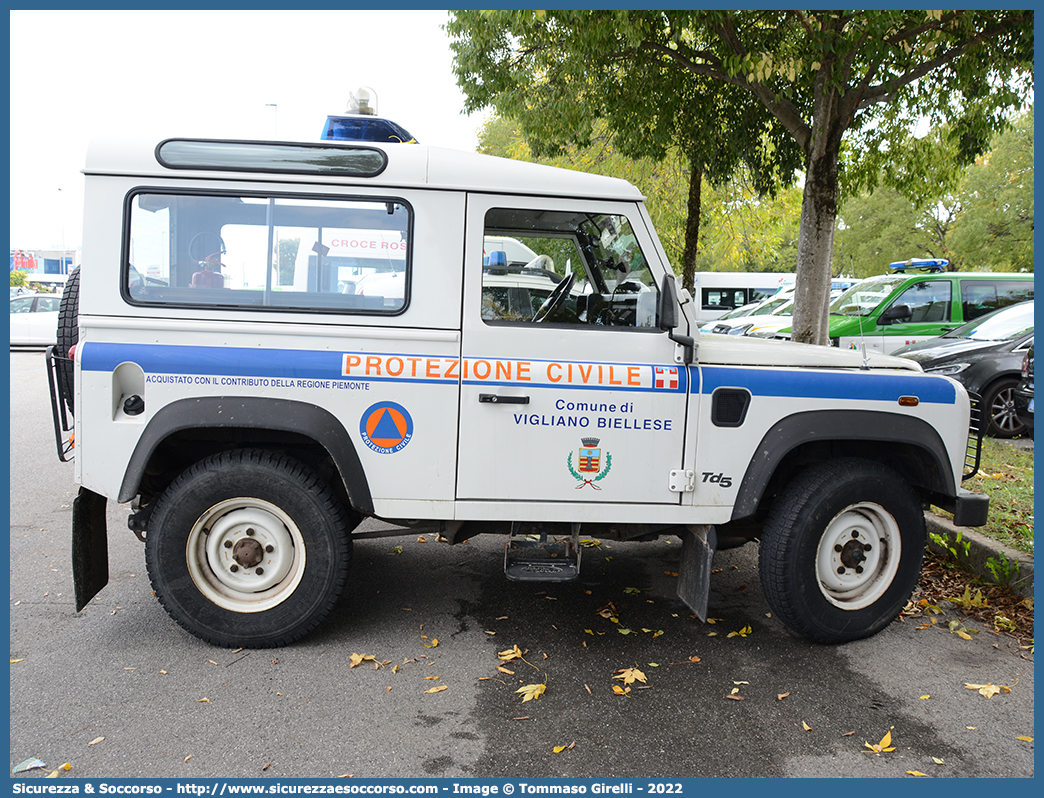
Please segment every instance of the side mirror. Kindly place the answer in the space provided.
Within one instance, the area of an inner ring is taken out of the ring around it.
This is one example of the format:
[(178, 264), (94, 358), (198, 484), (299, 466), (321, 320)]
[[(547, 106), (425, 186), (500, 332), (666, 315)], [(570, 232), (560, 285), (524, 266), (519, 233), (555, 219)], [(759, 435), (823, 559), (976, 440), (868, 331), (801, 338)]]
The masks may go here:
[(693, 336), (675, 335), (674, 330), (678, 323), (679, 302), (677, 284), (673, 275), (667, 273), (662, 280), (659, 301), (658, 325), (660, 330), (667, 332), (671, 340), (683, 347), (682, 359), (686, 365), (694, 362), (696, 345)]
[(911, 308), (907, 305), (894, 305), (881, 313), (878, 319), (878, 324), (887, 325), (897, 321), (907, 320), (912, 317), (912, 313)]
[(659, 297), (658, 324), (660, 330), (669, 332), (677, 326), (678, 320), (678, 310), (679, 304), (676, 280), (672, 275), (666, 274), (663, 278)]

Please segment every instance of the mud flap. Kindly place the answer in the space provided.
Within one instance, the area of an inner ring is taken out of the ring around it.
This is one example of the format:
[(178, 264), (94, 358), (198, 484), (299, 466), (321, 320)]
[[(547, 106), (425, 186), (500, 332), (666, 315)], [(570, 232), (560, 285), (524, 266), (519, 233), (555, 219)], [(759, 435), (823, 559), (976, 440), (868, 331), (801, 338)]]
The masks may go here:
[(72, 564), (77, 612), (81, 611), (98, 592), (107, 584), (109, 577), (107, 546), (106, 511), (107, 501), (105, 497), (81, 487), (73, 505)]
[(691, 525), (683, 535), (683, 545), (677, 591), (678, 596), (701, 621), (705, 622), (708, 615), (708, 601), (712, 563), (717, 540), (715, 527), (710, 525)]

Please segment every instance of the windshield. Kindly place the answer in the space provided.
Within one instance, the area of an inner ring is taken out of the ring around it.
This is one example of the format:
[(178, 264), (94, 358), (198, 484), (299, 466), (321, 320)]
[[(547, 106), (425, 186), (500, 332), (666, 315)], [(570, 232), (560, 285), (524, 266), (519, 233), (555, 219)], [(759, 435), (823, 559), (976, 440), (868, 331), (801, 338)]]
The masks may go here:
[(830, 306), (830, 315), (855, 316), (869, 316), (893, 290), (899, 284), (909, 279), (906, 275), (884, 275), (867, 279), (858, 283), (840, 295)]
[(943, 337), (950, 338), (961, 338), (980, 341), (1007, 341), (1014, 340), (1034, 330), (1034, 302), (1025, 302), (979, 318), (948, 333)]
[(789, 293), (784, 295), (775, 297), (764, 302), (756, 308), (756, 315), (771, 315), (776, 313), (793, 302), (793, 295)]

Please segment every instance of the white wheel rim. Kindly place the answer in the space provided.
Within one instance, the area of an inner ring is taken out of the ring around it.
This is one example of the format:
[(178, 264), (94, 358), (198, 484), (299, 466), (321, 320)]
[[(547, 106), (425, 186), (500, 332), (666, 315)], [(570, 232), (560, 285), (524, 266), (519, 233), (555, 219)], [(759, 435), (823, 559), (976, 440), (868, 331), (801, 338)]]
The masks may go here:
[(305, 548), (302, 534), (291, 518), (276, 506), (260, 499), (236, 498), (219, 503), (203, 514), (190, 531), (186, 548), (186, 559), (189, 573), (196, 586), (209, 601), (226, 610), (243, 613), (264, 612), (285, 601), (298, 587), (304, 574)]
[(882, 506), (872, 503), (859, 503), (846, 508), (831, 521), (819, 543), (816, 567), (820, 591), (831, 604), (845, 610), (854, 611), (868, 607), (882, 597), (892, 583), (897, 571), (901, 555), (901, 535), (897, 522)]

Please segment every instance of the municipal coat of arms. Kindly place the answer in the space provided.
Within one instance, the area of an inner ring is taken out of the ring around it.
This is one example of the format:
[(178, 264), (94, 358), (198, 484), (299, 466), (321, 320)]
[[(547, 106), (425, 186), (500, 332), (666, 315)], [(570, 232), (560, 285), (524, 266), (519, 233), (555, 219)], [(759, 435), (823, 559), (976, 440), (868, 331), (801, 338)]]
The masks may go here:
[(579, 483), (577, 489), (590, 486), (596, 490), (602, 489), (594, 483), (604, 479), (611, 469), (612, 457), (607, 451), (604, 455), (604, 469), (602, 465), (603, 455), (599, 447), (600, 439), (591, 437), (581, 438), (581, 447), (579, 448), (576, 469), (573, 464), (573, 452), (570, 452), (567, 458), (567, 465), (571, 474)]

